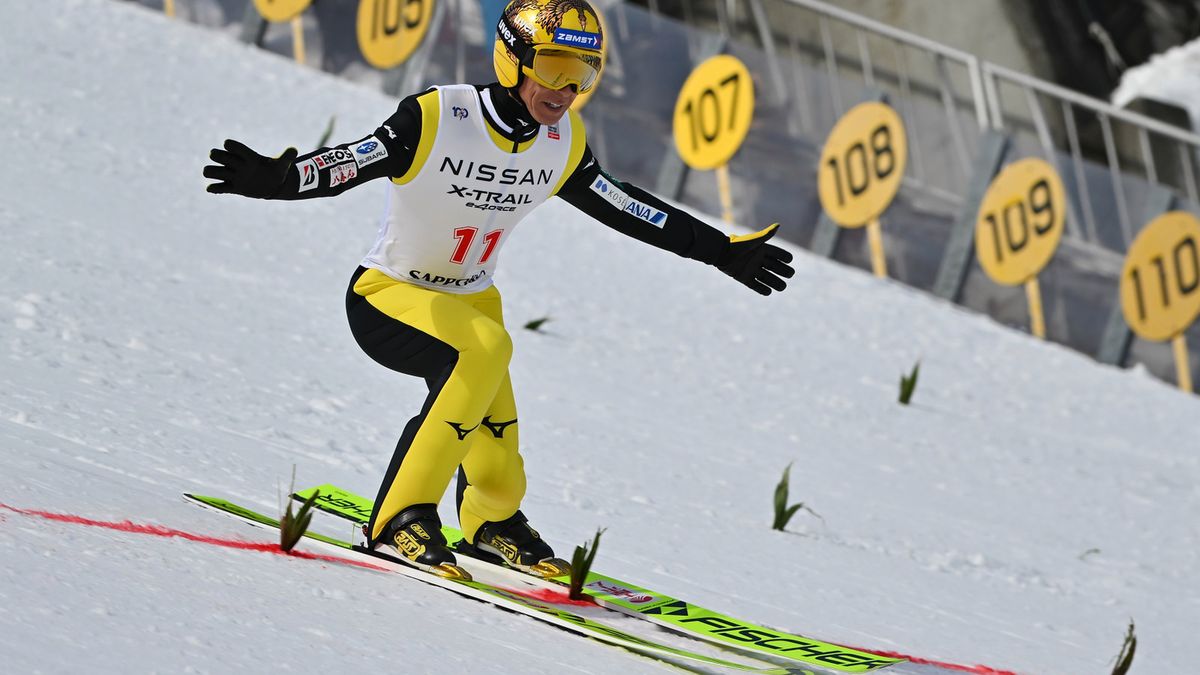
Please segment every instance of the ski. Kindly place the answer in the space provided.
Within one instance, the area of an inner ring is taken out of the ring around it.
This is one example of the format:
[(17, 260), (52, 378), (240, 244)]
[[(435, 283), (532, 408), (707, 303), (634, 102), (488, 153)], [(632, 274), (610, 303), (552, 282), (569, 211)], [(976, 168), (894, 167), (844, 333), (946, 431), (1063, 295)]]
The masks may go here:
[[(734, 618), (634, 584), (590, 571), (582, 591), (601, 607), (649, 621), (660, 626), (725, 647), (731, 647), (756, 656), (788, 660), (848, 673), (868, 673), (902, 663), (903, 659), (885, 657), (772, 629)], [(316, 492), (315, 508), (359, 524), (367, 524), (373, 508), (371, 500), (329, 484), (295, 492), (293, 498), (305, 502)], [(460, 554), (458, 563), (473, 574), (481, 565), (504, 571), (510, 581), (560, 590), (571, 582), (566, 576), (545, 580), (505, 567)], [(452, 547), (463, 540), (463, 535), (455, 528), (443, 526), (443, 533)]]
[[(387, 556), (370, 552), (349, 542), (314, 533), (305, 533), (310, 545), (351, 561), (368, 562), (372, 566), (380, 568), (521, 614), (589, 638), (668, 662), (697, 664), (766, 675), (818, 675), (809, 670), (781, 667), (761, 667), (730, 661), (683, 649), (637, 636), (583, 615), (569, 606), (530, 597), (519, 592), (475, 580), (447, 579), (425, 572), (393, 560)], [(256, 527), (278, 530), (281, 526), (278, 520), (223, 499), (185, 493), (184, 498), (192, 503), (224, 514)]]

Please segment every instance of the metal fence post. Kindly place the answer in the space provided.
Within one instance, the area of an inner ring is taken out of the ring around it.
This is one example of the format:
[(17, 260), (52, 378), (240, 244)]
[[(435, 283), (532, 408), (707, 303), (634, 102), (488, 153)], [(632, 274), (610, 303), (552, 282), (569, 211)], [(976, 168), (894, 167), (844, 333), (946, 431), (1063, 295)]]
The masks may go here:
[(782, 69), (779, 63), (779, 57), (769, 19), (762, 5), (761, 0), (747, 0), (751, 16), (755, 24), (764, 53), (767, 58), (767, 64), (775, 96), (775, 103), (782, 106), (787, 104), (789, 100), (789, 95)]
[(256, 46), (261, 47), (263, 43), (268, 25), (267, 21), (258, 11), (253, 2), (248, 2), (244, 14), (239, 39), (244, 42), (252, 44)]
[[(655, 187), (656, 193), (674, 200), (679, 200), (685, 182), (689, 172), (689, 168), (674, 147), (673, 134), (668, 137), (668, 152), (666, 152), (660, 165)], [(728, 39), (721, 35), (711, 35), (698, 46), (696, 64), (701, 63), (711, 57), (722, 53), (726, 48)]]
[(1011, 145), (1011, 139), (1008, 134), (997, 130), (987, 130), (980, 140), (979, 150), (973, 164), (973, 169), (964, 202), (953, 224), (950, 236), (947, 242), (933, 290), (937, 296), (952, 301), (957, 301), (965, 282), (974, 253), (974, 238), (977, 215), (981, 203), (992, 180), (1000, 169)]
[[(826, 212), (822, 209), (818, 222), (810, 242), (810, 250), (819, 255), (830, 258), (834, 255), (837, 243), (840, 238), (842, 228), (831, 219)], [(885, 92), (869, 86), (864, 88), (863, 94), (857, 104), (875, 101), (886, 103), (888, 98)], [(844, 114), (846, 111), (840, 111), (839, 115)]]

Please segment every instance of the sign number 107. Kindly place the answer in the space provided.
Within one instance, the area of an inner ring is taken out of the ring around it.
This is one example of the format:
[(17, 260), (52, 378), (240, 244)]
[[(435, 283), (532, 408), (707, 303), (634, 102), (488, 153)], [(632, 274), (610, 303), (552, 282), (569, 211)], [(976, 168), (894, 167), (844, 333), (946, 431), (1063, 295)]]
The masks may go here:
[(723, 90), (728, 89), (728, 111), (725, 115), (728, 120), (727, 124), (723, 125), (721, 106), (717, 91), (711, 86), (704, 88), (697, 99), (689, 100), (685, 103), (683, 110), (690, 122), (692, 149), (697, 152), (701, 146), (700, 139), (703, 138), (705, 144), (712, 144), (719, 136), (723, 127), (730, 131), (734, 130), (737, 116), (739, 91), (741, 84), (741, 73), (733, 72), (719, 82), (718, 87)]

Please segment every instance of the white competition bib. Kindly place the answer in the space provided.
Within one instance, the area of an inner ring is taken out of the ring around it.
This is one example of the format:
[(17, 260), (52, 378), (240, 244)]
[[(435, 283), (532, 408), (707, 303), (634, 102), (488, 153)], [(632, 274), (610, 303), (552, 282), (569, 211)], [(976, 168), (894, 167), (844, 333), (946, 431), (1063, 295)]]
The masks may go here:
[[(423, 100), (422, 138), (416, 150), (413, 168), (403, 179), (393, 179), (387, 211), (375, 244), (361, 264), (381, 271), (395, 279), (451, 293), (474, 293), (491, 286), (501, 248), (519, 221), (535, 207), (551, 197), (567, 169), (571, 146), (571, 116), (565, 114), (558, 127), (542, 126), (531, 146), (516, 154), (498, 147), (487, 127), (476, 88), (467, 84), (437, 87), (437, 97)], [(433, 134), (431, 147), (427, 135)]]

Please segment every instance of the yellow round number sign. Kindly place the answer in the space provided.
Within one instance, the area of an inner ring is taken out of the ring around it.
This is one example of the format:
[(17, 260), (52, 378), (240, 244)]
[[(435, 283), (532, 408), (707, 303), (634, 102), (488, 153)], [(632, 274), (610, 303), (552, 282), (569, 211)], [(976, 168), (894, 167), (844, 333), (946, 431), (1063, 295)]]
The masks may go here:
[(262, 17), (271, 22), (283, 22), (291, 20), (305, 11), (311, 4), (313, 0), (254, 0), (255, 7)]
[(975, 241), (977, 258), (991, 280), (1004, 285), (1020, 285), (1035, 277), (1052, 258), (1065, 230), (1065, 191), (1061, 180), (1053, 166), (1039, 158), (1026, 158), (1009, 165), (994, 179), (986, 192), (977, 215)]
[(357, 35), (360, 49), (368, 63), (377, 68), (384, 69), (395, 67), (407, 60), (421, 43), (429, 28), (433, 14), (435, 0), (360, 0), (357, 17)]
[(754, 90), (751, 76), (745, 65), (734, 56), (719, 55), (708, 59), (695, 68), (684, 83), (675, 106), (673, 129), (676, 148), (687, 165), (696, 170), (714, 169), (725, 165), (735, 154), (748, 133), (752, 121), (754, 104)]
[(1121, 305), (1126, 322), (1136, 334), (1147, 340), (1166, 341), (1180, 335), (1200, 315), (1200, 221), (1188, 212), (1174, 211), (1162, 215), (1147, 225), (1135, 240), (1126, 257), (1120, 283)]
[(827, 138), (819, 165), (818, 192), (822, 206), (833, 221), (844, 227), (854, 228), (863, 226), (876, 219), (889, 206), (899, 189), (907, 158), (907, 145), (905, 129), (900, 117), (892, 108), (881, 102), (867, 102), (855, 106), (840, 119)]

